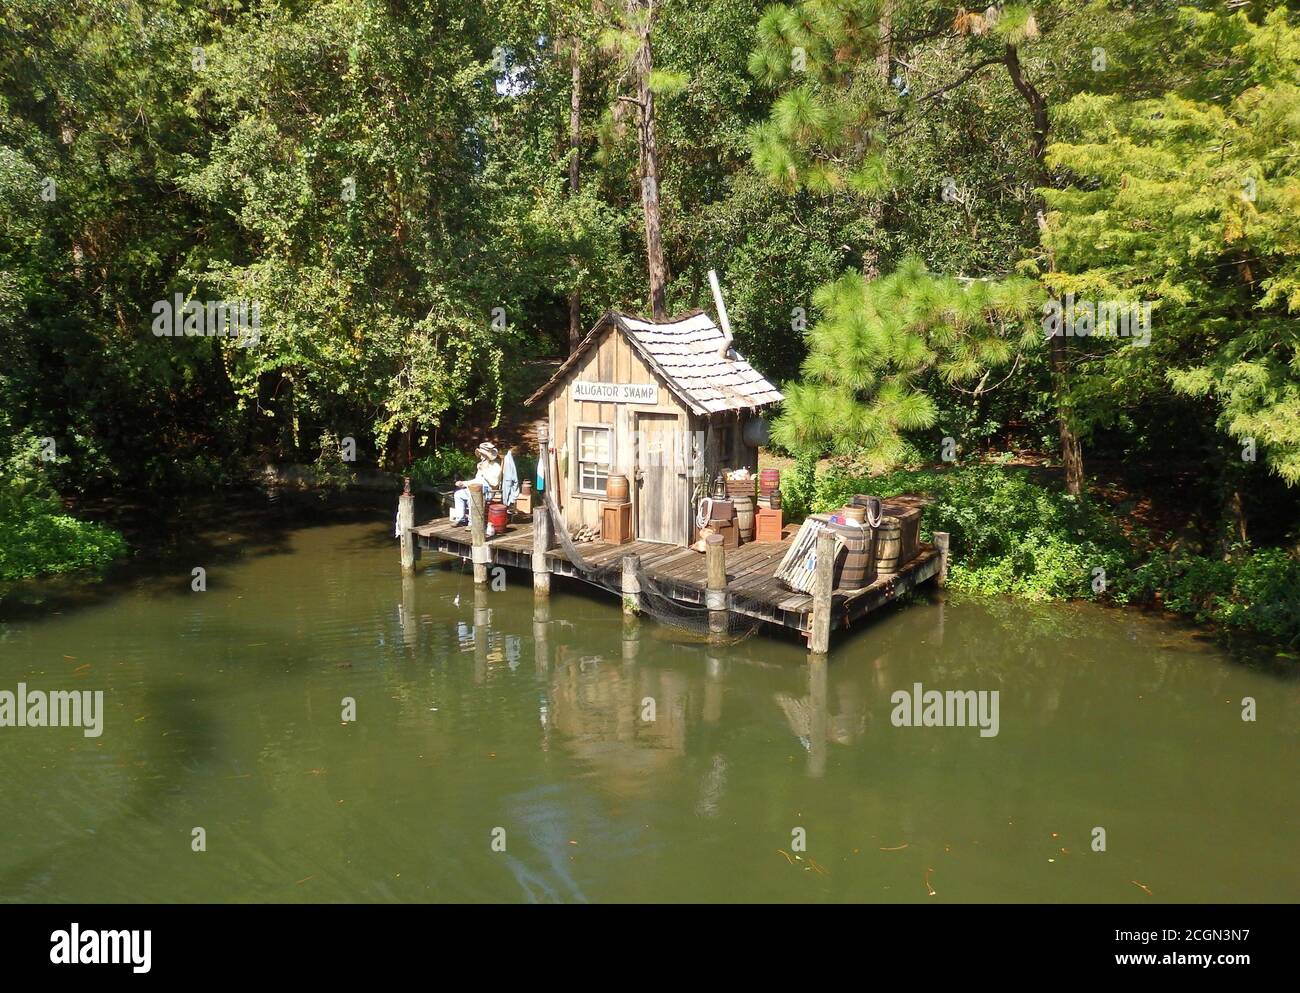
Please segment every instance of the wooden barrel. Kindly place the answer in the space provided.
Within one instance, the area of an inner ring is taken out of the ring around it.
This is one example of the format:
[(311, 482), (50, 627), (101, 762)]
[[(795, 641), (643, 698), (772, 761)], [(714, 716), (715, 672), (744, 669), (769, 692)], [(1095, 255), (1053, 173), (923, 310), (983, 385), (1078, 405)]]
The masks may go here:
[(759, 474), (759, 494), (765, 496), (779, 488), (780, 470), (776, 469), (762, 469)]
[(891, 574), (896, 572), (906, 560), (902, 558), (902, 526), (898, 517), (884, 516), (876, 531), (876, 571), (881, 574)]
[(736, 495), (731, 498), (735, 509), (739, 539), (741, 543), (754, 541), (754, 496), (750, 495)]
[(866, 508), (849, 504), (843, 507), (841, 511), (846, 520), (852, 521), (858, 524), (863, 524), (865, 519)]
[(607, 501), (613, 503), (626, 503), (629, 498), (629, 484), (627, 476), (621, 473), (612, 473), (607, 476), (606, 493)]
[(872, 584), (877, 579), (876, 550), (876, 532), (869, 528), (856, 527), (849, 524), (834, 527), (838, 539), (845, 547), (845, 553), (836, 578), (836, 589), (856, 590)]
[(504, 504), (494, 501), (488, 504), (486, 516), (487, 521), (498, 535), (508, 528), (509, 518), (508, 509)]
[(887, 501), (882, 503), (882, 510), (885, 515), (897, 519), (900, 527), (900, 566), (910, 561), (919, 553), (919, 529), (921, 517), (921, 509), (901, 501)]

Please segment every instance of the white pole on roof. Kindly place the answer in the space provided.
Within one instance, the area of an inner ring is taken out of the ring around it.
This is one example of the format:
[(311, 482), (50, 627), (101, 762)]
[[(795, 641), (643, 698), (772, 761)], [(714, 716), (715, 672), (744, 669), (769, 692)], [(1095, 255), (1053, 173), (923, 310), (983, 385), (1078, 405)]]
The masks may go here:
[(718, 353), (725, 359), (732, 345), (733, 338), (728, 316), (716, 271), (711, 269), (708, 276), (720, 323), (724, 334), (724, 341)]

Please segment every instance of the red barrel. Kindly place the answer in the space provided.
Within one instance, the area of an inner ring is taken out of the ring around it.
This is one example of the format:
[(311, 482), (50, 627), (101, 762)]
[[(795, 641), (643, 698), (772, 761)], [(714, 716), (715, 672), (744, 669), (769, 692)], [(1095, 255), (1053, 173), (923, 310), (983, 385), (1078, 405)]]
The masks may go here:
[(500, 533), (506, 530), (509, 520), (508, 508), (502, 503), (495, 502), (488, 503), (487, 512), (487, 521), (492, 527), (496, 533)]
[(780, 470), (776, 469), (762, 469), (759, 474), (759, 494), (765, 496), (779, 488)]

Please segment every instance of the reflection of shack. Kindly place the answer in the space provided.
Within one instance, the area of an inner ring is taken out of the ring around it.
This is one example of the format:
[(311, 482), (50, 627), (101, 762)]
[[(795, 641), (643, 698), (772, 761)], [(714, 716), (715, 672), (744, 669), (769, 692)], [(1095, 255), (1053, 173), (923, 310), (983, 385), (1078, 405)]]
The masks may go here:
[[(551, 681), (553, 727), (562, 734), (573, 753), (624, 786), (640, 785), (644, 774), (664, 768), (686, 752), (688, 681), (683, 675), (670, 671), (650, 670), (614, 665), (598, 658), (581, 656), (571, 648), (559, 647)], [(641, 719), (652, 703), (654, 721)]]

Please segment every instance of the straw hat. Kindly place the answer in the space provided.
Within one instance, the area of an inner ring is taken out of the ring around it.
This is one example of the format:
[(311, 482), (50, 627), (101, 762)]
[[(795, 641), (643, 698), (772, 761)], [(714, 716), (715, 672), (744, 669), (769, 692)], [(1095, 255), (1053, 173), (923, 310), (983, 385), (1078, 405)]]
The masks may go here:
[(494, 444), (490, 442), (484, 442), (476, 448), (476, 454), (488, 459), (495, 460), (499, 457), (498, 452)]

